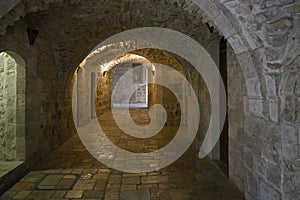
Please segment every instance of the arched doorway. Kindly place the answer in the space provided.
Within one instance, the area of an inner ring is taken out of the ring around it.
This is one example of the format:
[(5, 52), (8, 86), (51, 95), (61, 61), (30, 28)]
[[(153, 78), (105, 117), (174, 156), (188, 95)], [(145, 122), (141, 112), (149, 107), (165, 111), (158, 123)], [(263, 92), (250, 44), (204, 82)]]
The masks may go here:
[(26, 88), (25, 82), (26, 76), (25, 63), (21, 56), (16, 53), (10, 51), (0, 52), (0, 167), (0, 176), (2, 176), (22, 163), (25, 159), (25, 86)]
[[(147, 108), (148, 106), (148, 68), (139, 63), (130, 62), (126, 62), (112, 69), (113, 88), (116, 88), (115, 87), (119, 80), (128, 70), (133, 69), (131, 73), (130, 74), (130, 79), (126, 80), (126, 83), (129, 85), (135, 84), (137, 88), (136, 89), (130, 100), (129, 105), (130, 108)], [(115, 107), (123, 107), (127, 106), (128, 102), (122, 102), (125, 100), (122, 96), (126, 95), (126, 91), (115, 91), (119, 93), (118, 98), (117, 98), (112, 102), (112, 106)], [(141, 66), (139, 65), (144, 66), (141, 68), (134, 68), (137, 66)]]

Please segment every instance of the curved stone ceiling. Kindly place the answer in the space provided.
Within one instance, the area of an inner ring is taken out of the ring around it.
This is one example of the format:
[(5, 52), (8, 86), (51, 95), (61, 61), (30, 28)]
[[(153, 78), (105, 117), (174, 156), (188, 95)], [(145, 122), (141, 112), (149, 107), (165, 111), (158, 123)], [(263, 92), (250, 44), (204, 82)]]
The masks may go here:
[[(107, 26), (114, 28), (118, 31), (139, 26), (145, 26), (149, 25), (164, 26), (168, 19), (165, 17), (169, 15), (169, 20), (173, 17), (174, 21), (183, 16), (186, 23), (198, 23), (203, 20), (213, 25), (227, 38), (228, 38), (236, 53), (240, 53), (261, 48), (263, 48), (264, 56), (266, 60), (265, 65), (273, 69), (289, 64), (299, 56), (299, 37), (300, 2), (293, 0), (269, 0), (263, 1), (251, 0), (247, 1), (241, 0), (172, 0), (156, 1), (148, 0), (132, 1), (126, 0), (102, 1), (88, 0), (90, 1), (76, 0), (46, 0), (42, 1), (34, 0), (23, 0), (2, 17), (0, 21), (0, 35), (5, 34), (7, 27), (20, 19), (30, 13), (34, 13), (48, 29), (53, 30), (48, 34), (52, 36), (54, 31), (60, 31), (58, 37), (69, 36), (70, 39), (73, 31), (78, 33), (72, 36), (78, 39), (84, 37), (89, 37), (93, 34), (100, 34), (104, 35), (99, 27), (106, 23), (100, 23), (96, 18), (107, 22)], [(82, 29), (91, 28), (90, 35), (82, 35)], [(78, 27), (73, 27), (67, 25), (75, 22), (73, 21), (78, 21)], [(57, 23), (56, 27), (60, 27), (60, 30), (55, 30), (50, 21)], [(158, 20), (154, 20), (153, 23), (146, 22), (152, 20), (154, 15)], [(148, 18), (142, 13), (147, 13), (153, 16)], [(185, 11), (189, 14), (190, 18), (186, 18)], [(181, 12), (174, 12), (175, 9), (183, 11)], [(138, 24), (133, 20), (139, 20)], [(68, 31), (62, 30), (68, 27)], [(92, 31), (98, 29), (96, 33)], [(67, 24), (59, 23), (62, 21)]]

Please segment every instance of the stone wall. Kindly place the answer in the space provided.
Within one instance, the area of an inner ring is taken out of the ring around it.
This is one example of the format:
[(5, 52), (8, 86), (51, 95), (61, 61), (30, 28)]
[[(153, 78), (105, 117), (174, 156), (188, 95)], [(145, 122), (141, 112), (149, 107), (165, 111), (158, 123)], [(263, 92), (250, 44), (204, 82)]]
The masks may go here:
[(93, 68), (92, 65), (87, 64), (83, 64), (78, 67), (73, 76), (72, 80), (70, 84), (72, 87), (72, 102), (73, 109), (74, 123), (79, 127), (84, 126), (90, 122), (93, 119), (99, 116), (107, 111), (111, 109), (111, 99), (113, 83), (112, 82), (112, 70), (107, 70), (105, 73), (100, 70), (96, 71), (97, 69)]
[(227, 53), (227, 58), (228, 88), (228, 104), (229, 126), (229, 174), (230, 178), (234, 181), (241, 191), (246, 192), (244, 187), (247, 185), (247, 177), (245, 165), (245, 162), (254, 161), (249, 159), (249, 152), (247, 155), (247, 151), (249, 151), (249, 147), (245, 145), (247, 141), (246, 134), (244, 130), (244, 98), (246, 95), (245, 81), (237, 59), (234, 54), (233, 50), (228, 46)]
[(98, 118), (101, 114), (102, 114), (111, 109), (111, 99), (113, 83), (112, 82), (112, 70), (108, 70), (103, 76), (103, 73), (98, 74), (99, 80), (97, 86), (96, 106), (96, 110)]
[[(70, 117), (73, 122), (72, 116), (63, 116), (67, 114), (63, 110), (63, 101), (59, 100), (57, 74), (54, 57), (52, 53), (52, 49), (46, 38), (46, 34), (43, 32), (43, 28), (37, 25), (39, 30), (39, 34), (35, 41), (34, 45), (30, 45), (28, 39), (26, 31), (27, 25), (24, 19), (15, 24), (15, 26), (8, 29), (8, 33), (4, 36), (0, 36), (0, 51), (12, 51), (18, 53), (24, 60), (24, 71), (26, 67), (26, 76), (23, 74), (20, 80), (17, 84), (17, 93), (23, 95), (23, 102), (16, 102), (25, 107), (20, 113), (24, 113), (24, 116), (21, 115), (17, 116), (17, 120), (26, 120), (26, 127), (19, 134), (19, 139), (23, 141), (23, 157), (28, 165), (30, 165), (40, 159), (75, 132), (71, 131), (61, 131), (64, 130), (68, 130), (68, 123), (67, 122)], [(21, 92), (22, 90), (26, 91), (26, 97), (25, 92)], [(24, 84), (26, 77), (26, 85)], [(20, 124), (24, 126), (25, 123)], [(22, 98), (16, 98), (19, 100)]]
[(17, 159), (16, 148), (16, 111), (17, 107), (16, 103), (17, 97), (16, 88), (17, 84), (17, 69), (15, 60), (10, 56), (3, 52), (0, 55), (0, 160), (8, 160), (8, 161)]
[(281, 180), (281, 188), (283, 191), (283, 198), (288, 199), (296, 199), (300, 197), (300, 190), (299, 192), (300, 184), (300, 123), (299, 117), (300, 109), (300, 91), (299, 93), (300, 84), (299, 71), (300, 61), (299, 56), (296, 60), (289, 65), (284, 67), (284, 70), (279, 80), (279, 74), (273, 74), (277, 83), (280, 82), (280, 86), (278, 90), (279, 95), (280, 109), (281, 113), (278, 113), (281, 119), (280, 124), (274, 127), (273, 135), (270, 139), (275, 142), (274, 146), (272, 150), (275, 148), (276, 152), (272, 151), (273, 159), (274, 157), (278, 163), (278, 159), (281, 164), (275, 166), (277, 170), (281, 172), (282, 176), (282, 180), (276, 178), (275, 180), (277, 184)]
[[(245, 194), (246, 199), (296, 199), (300, 196), (298, 188), (299, 188), (299, 166), (298, 162), (299, 158), (299, 128), (297, 121), (297, 104), (298, 95), (297, 91), (298, 85), (298, 74), (293, 70), (297, 69), (297, 60), (294, 64), (287, 67), (286, 72), (281, 75), (277, 73), (273, 74), (268, 73), (266, 81), (268, 81), (269, 91), (273, 88), (274, 93), (268, 93), (269, 100), (264, 102), (264, 106), (268, 105), (269, 101), (273, 101), (275, 105), (279, 102), (274, 100), (279, 94), (281, 103), (280, 114), (276, 109), (269, 113), (265, 113), (261, 116), (253, 114), (252, 105), (248, 104), (249, 98), (244, 75), (240, 69), (240, 65), (232, 49), (228, 48), (228, 81), (229, 97), (228, 101), (229, 109), (229, 171), (230, 177)], [(282, 86), (277, 89), (271, 80)], [(257, 108), (256, 112), (262, 112), (263, 108)], [(279, 121), (278, 117), (283, 117)]]

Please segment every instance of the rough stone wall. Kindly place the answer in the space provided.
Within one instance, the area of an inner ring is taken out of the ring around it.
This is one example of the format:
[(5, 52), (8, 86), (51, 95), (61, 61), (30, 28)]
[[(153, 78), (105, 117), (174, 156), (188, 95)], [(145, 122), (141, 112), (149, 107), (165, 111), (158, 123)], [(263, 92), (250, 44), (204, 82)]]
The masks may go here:
[[(236, 55), (246, 82), (247, 93), (244, 97), (244, 106), (242, 118), (239, 118), (239, 112), (232, 112), (231, 119), (237, 118), (242, 119), (240, 129), (236, 129), (231, 126), (231, 150), (236, 149), (242, 153), (241, 162), (236, 159), (231, 171), (232, 175), (238, 171), (239, 177), (243, 177), (244, 186), (236, 177), (235, 181), (244, 191), (247, 199), (299, 199), (299, 188), (299, 132), (296, 114), (299, 103), (296, 99), (297, 93), (295, 89), (292, 95), (284, 90), (286, 82), (289, 88), (296, 88), (296, 78), (290, 75), (295, 74), (299, 57), (299, 2), (294, 0), (288, 1), (217, 1), (217, 6), (208, 1), (199, 1), (199, 5), (210, 20), (230, 42)], [(241, 140), (248, 141), (246, 145), (233, 142), (232, 137), (245, 136)]]
[(249, 163), (249, 160), (253, 162), (246, 153), (250, 151), (248, 146), (246, 146), (246, 133), (244, 130), (244, 105), (244, 97), (246, 94), (245, 81), (237, 59), (232, 49), (228, 46), (227, 53), (227, 58), (228, 88), (228, 104), (229, 126), (229, 174), (230, 178), (234, 181), (241, 191), (246, 192), (245, 186), (247, 185), (247, 180), (245, 162)]
[(112, 70), (108, 70), (104, 76), (102, 75), (104, 74), (98, 74), (99, 80), (97, 86), (96, 106), (96, 110), (98, 118), (101, 114), (102, 114), (111, 109), (111, 104), (112, 86), (113, 86), (112, 79)]
[(5, 53), (0, 53), (0, 160), (8, 160), (8, 161), (17, 159), (16, 148), (16, 117), (17, 101), (16, 103), (17, 98), (16, 94), (17, 78), (17, 64), (12, 57)]
[(186, 75), (187, 80), (189, 81), (193, 88), (196, 95), (197, 95), (198, 99), (199, 106), (200, 112), (200, 119), (197, 136), (197, 138), (195, 141), (194, 140), (196, 149), (200, 149), (200, 145), (201, 146), (207, 131), (209, 125), (211, 114), (211, 105), (210, 96), (206, 85), (203, 79), (196, 69), (189, 63), (183, 60), (180, 60), (181, 63)]
[(41, 31), (35, 41), (34, 45), (30, 45), (28, 39), (26, 32), (27, 24), (23, 21), (19, 21), (15, 26), (8, 29), (8, 33), (4, 36), (0, 36), (0, 51), (12, 51), (17, 53), (24, 59), (26, 66), (26, 86), (19, 83), (18, 88), (26, 88), (26, 94), (25, 98), (26, 102), (26, 116), (21, 118), (26, 119), (26, 131), (24, 130), (20, 135), (26, 142), (24, 141), (26, 151), (23, 153), (27, 164), (33, 163), (41, 158), (71, 135), (74, 133), (60, 130), (67, 130), (60, 124), (68, 124), (63, 120), (67, 120), (70, 116), (63, 117), (62, 103), (58, 98), (57, 87), (58, 89), (57, 73), (51, 47), (46, 38), (46, 34), (42, 31), (42, 27), (37, 27)]
[(281, 185), (283, 192), (283, 199), (296, 199), (300, 197), (300, 190), (299, 192), (300, 184), (300, 126), (299, 115), (300, 111), (299, 90), (300, 85), (299, 72), (300, 60), (299, 56), (294, 62), (287, 66), (283, 67), (283, 72), (279, 79), (279, 74), (273, 74), (278, 82), (280, 82), (278, 90), (280, 102), (280, 111), (279, 115), (281, 119), (280, 121), (280, 125), (275, 127), (274, 132), (274, 137), (271, 138), (276, 141), (276, 149), (280, 149), (279, 153), (275, 158), (280, 158), (281, 164), (280, 168), (282, 176)]
[[(269, 83), (269, 89), (273, 88), (274, 93), (268, 93), (270, 100), (274, 99), (279, 93), (281, 105), (280, 112), (271, 112), (269, 118), (254, 115), (248, 103), (247, 89), (244, 76), (239, 69), (239, 63), (232, 49), (228, 49), (228, 81), (229, 97), (228, 101), (229, 109), (229, 171), (230, 177), (245, 194), (246, 199), (296, 199), (300, 196), (299, 191), (299, 166), (298, 162), (299, 158), (299, 128), (297, 124), (298, 95), (297, 91), (298, 85), (297, 81), (298, 77), (296, 70), (297, 62), (287, 68), (289, 69), (283, 75), (276, 73), (269, 74), (267, 75), (273, 77), (277, 84), (280, 83), (280, 88), (276, 88), (275, 84)], [(279, 116), (283, 118), (275, 122), (270, 119), (278, 119)]]

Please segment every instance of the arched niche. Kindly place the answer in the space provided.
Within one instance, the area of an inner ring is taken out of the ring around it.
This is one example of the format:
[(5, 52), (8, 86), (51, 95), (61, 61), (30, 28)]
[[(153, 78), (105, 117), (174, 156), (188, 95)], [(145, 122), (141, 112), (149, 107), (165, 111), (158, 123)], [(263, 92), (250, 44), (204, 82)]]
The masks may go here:
[(14, 52), (10, 51), (6, 51), (4, 52), (0, 52), (0, 164), (4, 166), (1, 171), (0, 177), (20, 164), (25, 160), (25, 99), (26, 77), (26, 66), (25, 62), (21, 56)]

